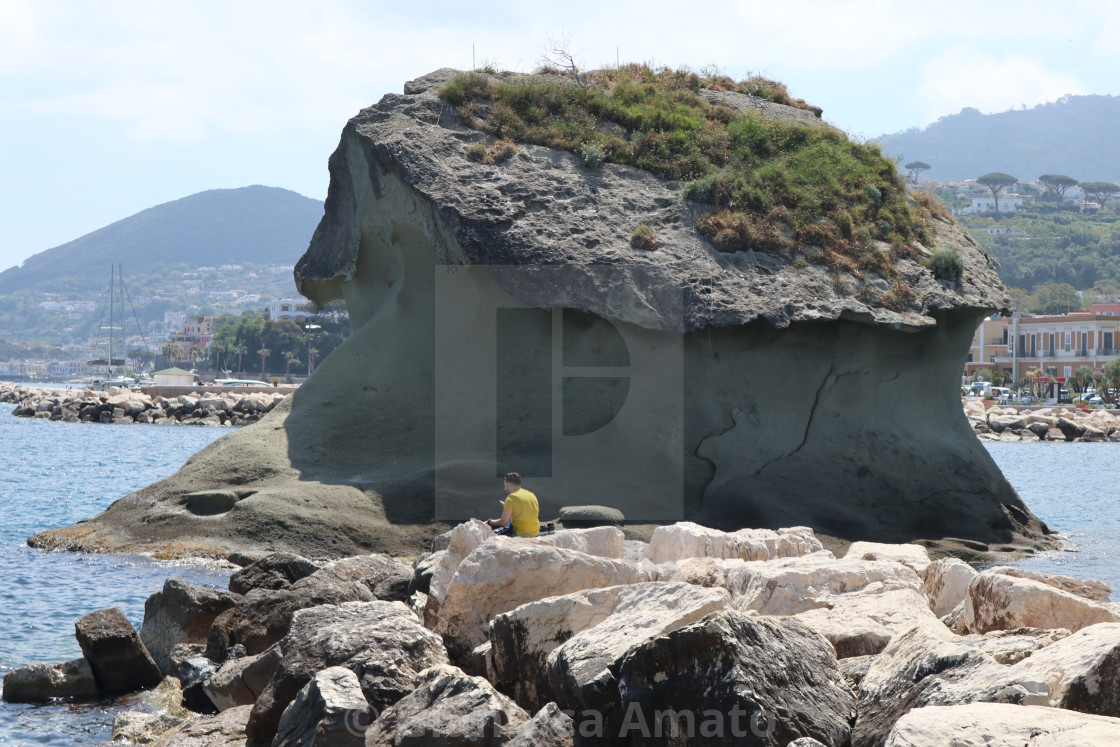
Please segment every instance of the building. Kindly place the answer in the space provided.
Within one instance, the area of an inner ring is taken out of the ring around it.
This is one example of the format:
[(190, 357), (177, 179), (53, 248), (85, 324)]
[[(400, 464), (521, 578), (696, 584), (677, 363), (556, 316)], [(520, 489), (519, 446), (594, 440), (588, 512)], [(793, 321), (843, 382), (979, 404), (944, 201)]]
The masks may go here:
[[(958, 214), (979, 214), (992, 212), (996, 210), (995, 200), (992, 196), (970, 195), (971, 207), (961, 209)], [(1029, 196), (1010, 193), (998, 199), (998, 211), (1003, 214), (1017, 211), (1025, 200), (1033, 199)]]
[(298, 322), (315, 316), (313, 304), (305, 299), (279, 299), (271, 302), (269, 306), (269, 318), (273, 321), (279, 321), (285, 319), (290, 319)]
[(196, 379), (195, 375), (188, 371), (174, 367), (155, 372), (153, 375), (157, 386), (194, 386)]
[(195, 346), (205, 348), (209, 346), (213, 334), (214, 324), (219, 317), (214, 315), (207, 315), (199, 317), (192, 318), (184, 322), (179, 331), (171, 334), (169, 339), (171, 343), (176, 344), (185, 349)]
[(996, 317), (985, 319), (975, 332), (964, 374), (970, 377), (979, 369), (1010, 372), (1013, 382), (1021, 381), (1029, 370), (1040, 370), (1052, 377), (1069, 379), (1078, 368), (1085, 366), (1099, 370), (1120, 355), (1120, 304), (1092, 304), (1090, 311), (1050, 316), (1027, 316), (1016, 314), (1011, 317)]

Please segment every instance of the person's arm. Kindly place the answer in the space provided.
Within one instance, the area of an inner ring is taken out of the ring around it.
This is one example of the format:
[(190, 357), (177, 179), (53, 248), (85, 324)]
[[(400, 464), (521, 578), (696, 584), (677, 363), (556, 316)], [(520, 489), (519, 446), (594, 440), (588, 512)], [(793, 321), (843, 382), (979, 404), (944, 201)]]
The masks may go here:
[(493, 528), (503, 527), (509, 524), (512, 518), (512, 508), (506, 508), (500, 518), (498, 519), (487, 520), (486, 523)]

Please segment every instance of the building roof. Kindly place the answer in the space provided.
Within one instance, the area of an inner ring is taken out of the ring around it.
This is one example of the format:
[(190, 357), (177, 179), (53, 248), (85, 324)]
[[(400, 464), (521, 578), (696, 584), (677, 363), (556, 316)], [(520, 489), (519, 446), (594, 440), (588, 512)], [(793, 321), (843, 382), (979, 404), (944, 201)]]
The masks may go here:
[(194, 373), (175, 367), (170, 368), (154, 372), (153, 376), (161, 375), (168, 376), (194, 376)]

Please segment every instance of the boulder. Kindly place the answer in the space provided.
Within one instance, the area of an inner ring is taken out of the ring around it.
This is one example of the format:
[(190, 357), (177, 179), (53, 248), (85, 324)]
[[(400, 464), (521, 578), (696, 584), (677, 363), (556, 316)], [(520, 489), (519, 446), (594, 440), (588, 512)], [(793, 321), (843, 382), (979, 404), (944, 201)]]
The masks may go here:
[(3, 701), (15, 703), (46, 703), (53, 699), (86, 700), (95, 699), (99, 694), (89, 662), (84, 658), (73, 660), (58, 664), (35, 663), (14, 669), (5, 674), (3, 680)]
[(549, 682), (548, 658), (553, 651), (581, 633), (583, 642), (572, 643), (578, 649), (565, 653), (566, 666), (570, 668), (591, 668), (598, 674), (607, 662), (621, 659), (626, 650), (643, 640), (667, 633), (727, 607), (731, 598), (724, 589), (705, 589), (682, 583), (654, 582), (586, 590), (528, 603), (496, 616), (490, 626), (490, 665), (495, 686), (529, 711), (537, 710), (554, 697)]
[(1111, 601), (1111, 587), (1106, 583), (1093, 579), (1084, 579), (1063, 575), (1006, 566), (997, 566), (985, 570), (990, 573), (998, 573), (1014, 577), (1031, 579), (1093, 601), (1107, 603)]
[(1084, 435), (1085, 431), (1085, 426), (1063, 417), (1059, 417), (1057, 423), (1056, 427), (1062, 434), (1067, 441), (1071, 441)]
[(365, 742), (364, 734), (371, 720), (370, 713), (357, 677), (352, 671), (343, 667), (330, 667), (316, 673), (300, 691), (282, 714), (273, 744), (277, 747), (363, 747)]
[(367, 702), (380, 712), (415, 688), (417, 675), (424, 669), (447, 662), (447, 654), (439, 637), (422, 627), (403, 603), (376, 601), (321, 606), (297, 611), (293, 617), (291, 630), (278, 645), (281, 655), (280, 665), (254, 706), (247, 730), (252, 739), (273, 740), (283, 711), (316, 673), (329, 667), (344, 666), (357, 675)]
[(978, 572), (966, 563), (956, 558), (948, 557), (933, 561), (927, 568), (924, 578), (924, 593), (928, 599), (930, 608), (937, 617), (944, 617), (964, 601), (969, 584)]
[(1101, 623), (1084, 628), (1027, 656), (1020, 665), (1042, 676), (1048, 682), (1050, 704), (1056, 707), (1094, 714), (1112, 716), (1120, 715), (1120, 623)]
[(858, 541), (850, 545), (844, 557), (847, 560), (889, 560), (899, 562), (909, 567), (922, 577), (931, 562), (926, 548), (920, 545), (908, 544), (887, 544), (874, 542)]
[(222, 712), (214, 716), (191, 720), (175, 731), (159, 740), (157, 747), (245, 747), (247, 743), (245, 729), (251, 710), (251, 706), (240, 706)]
[(282, 552), (270, 554), (251, 563), (231, 575), (228, 588), (232, 592), (243, 595), (254, 589), (275, 590), (287, 588), (293, 583), (314, 573), (320, 567), (316, 563), (293, 553)]
[(1020, 628), (1015, 630), (1003, 631), (992, 631), (980, 636), (974, 634), (964, 636), (961, 640), (967, 644), (977, 646), (999, 663), (1005, 665), (1017, 664), (1037, 651), (1069, 636), (1070, 632), (1064, 629), (1046, 630), (1027, 628)]
[(114, 716), (110, 740), (111, 744), (143, 745), (156, 743), (162, 738), (188, 722), (188, 718), (161, 713), (151, 713), (134, 710), (120, 711)]
[(558, 531), (550, 535), (543, 535), (535, 539), (540, 542), (564, 549), (573, 550), (605, 558), (623, 559), (625, 536), (621, 530), (612, 526), (603, 526), (583, 529), (567, 529)]
[(216, 618), (208, 637), (207, 656), (217, 661), (224, 660), (224, 650), (235, 644), (244, 645), (248, 654), (260, 653), (284, 637), (289, 630), (293, 614), (298, 610), (326, 604), (340, 604), (353, 601), (374, 601), (384, 596), (383, 602), (407, 599), (407, 588), (412, 576), (409, 567), (380, 554), (345, 558), (325, 565), (310, 575), (295, 582), (289, 587), (273, 591), (255, 590), (246, 595), (243, 601)]
[(918, 624), (943, 625), (929, 608), (927, 600), (921, 593), (908, 588), (881, 592), (871, 589), (860, 592), (841, 594), (829, 598), (826, 606), (799, 613), (796, 617), (833, 644), (837, 658), (841, 659), (878, 654), (886, 647), (894, 636)]
[(892, 561), (838, 560), (823, 556), (814, 556), (807, 558), (791, 558), (759, 563), (748, 563), (728, 571), (727, 582), (738, 609), (755, 611), (764, 615), (792, 615), (820, 607), (827, 607), (834, 596), (871, 588), (877, 591), (908, 589), (920, 592), (924, 586), (917, 574), (907, 566)]
[(215, 707), (222, 711), (242, 705), (253, 705), (272, 679), (279, 667), (281, 656), (279, 647), (273, 646), (260, 654), (226, 661), (219, 670), (209, 677), (203, 685), (203, 690)]
[(562, 595), (585, 589), (656, 580), (656, 572), (642, 566), (555, 547), (525, 539), (498, 537), (481, 545), (460, 564), (441, 605), (435, 631), (443, 637), (453, 661), (463, 660), (472, 649), (486, 641), (490, 622), (496, 615), (545, 597)]
[(89, 663), (99, 691), (104, 694), (119, 694), (132, 692), (159, 684), (162, 676), (159, 669), (124, 613), (119, 608), (109, 608), (87, 614), (75, 623), (76, 638), (85, 658)]
[(204, 691), (204, 683), (218, 671), (218, 666), (208, 658), (200, 656), (189, 658), (181, 663), (179, 678), (182, 688), (182, 697), (184, 705), (192, 711), (200, 713), (214, 713), (219, 710)]
[(418, 592), (426, 595), (429, 591), (432, 578), (439, 567), (447, 551), (441, 550), (418, 557), (413, 565), (413, 576), (408, 589), (410, 596)]
[(895, 637), (883, 652), (878, 655), (860, 684), (857, 718), (852, 733), (852, 747), (882, 747), (896, 721), (912, 709), (930, 705), (955, 705), (976, 702), (996, 702), (1023, 705), (1048, 705), (1048, 685), (1040, 675), (1000, 664), (984, 650), (986, 640), (981, 636), (957, 637), (945, 630), (943, 626), (919, 625)]
[(854, 692), (858, 692), (860, 684), (872, 665), (876, 657), (873, 655), (861, 656), (850, 657), (838, 660), (838, 666), (846, 681)]
[(361, 583), (367, 587), (376, 599), (383, 601), (407, 601), (409, 594), (408, 590), (413, 575), (410, 567), (383, 554), (373, 554), (343, 558), (327, 563), (306, 578), (293, 582), (291, 589), (296, 591), (306, 588), (341, 585), (351, 582)]
[(367, 730), (365, 745), (369, 747), (403, 747), (411, 745), (483, 746), (505, 744), (519, 732), (530, 716), (515, 703), (497, 691), (484, 679), (467, 675), (457, 668), (449, 665), (437, 665), (420, 673), (414, 690), (386, 709)]
[(171, 578), (166, 580), (162, 589), (149, 597), (145, 603), (144, 621), (139, 632), (140, 638), (162, 672), (178, 674), (178, 669), (171, 662), (171, 650), (178, 644), (205, 643), (211, 626), (218, 615), (234, 606), (241, 599), (238, 595), (197, 585)]
[(451, 532), (445, 554), (441, 559), (439, 566), (433, 575), (430, 584), (429, 596), (436, 605), (441, 605), (453, 578), (461, 562), (481, 545), (494, 537), (492, 529), (482, 522), (473, 520), (457, 525)]
[(687, 558), (720, 558), (750, 560), (770, 560), (776, 558), (800, 556), (823, 550), (823, 546), (808, 527), (793, 527), (775, 531), (764, 529), (744, 529), (729, 533), (690, 522), (679, 522), (673, 525), (656, 527), (650, 539), (649, 559), (656, 564), (681, 560)]
[(556, 704), (550, 702), (538, 711), (529, 721), (525, 722), (518, 734), (508, 743), (506, 747), (571, 747), (574, 742), (574, 723), (571, 717), (559, 709)]
[[(618, 734), (633, 745), (712, 743), (784, 747), (797, 738), (810, 737), (830, 745), (848, 744), (855, 699), (838, 668), (830, 646), (798, 620), (790, 618), (754, 617), (730, 610), (711, 615), (701, 621), (643, 642), (629, 651), (621, 661), (611, 663), (611, 672), (617, 672), (617, 690), (593, 685), (580, 692), (580, 709), (606, 709), (604, 719), (610, 734)], [(582, 714), (577, 712), (577, 729)]]
[(963, 705), (916, 708), (900, 718), (885, 741), (886, 747), (970, 747), (976, 745), (1018, 747), (1099, 747), (1116, 744), (1120, 728), (1120, 719), (1089, 715), (1058, 709), (1034, 706), (1020, 706), (992, 703), (974, 703)]
[(1073, 631), (1101, 622), (1120, 622), (1120, 613), (1108, 604), (1093, 601), (1084, 597), (1030, 578), (1017, 577), (989, 570), (981, 573), (970, 583), (964, 606), (964, 623), (970, 631), (980, 633), (1026, 627), (1049, 629), (1063, 628)]
[(585, 528), (601, 526), (622, 526), (625, 522), (625, 515), (616, 508), (606, 506), (588, 505), (581, 506), (565, 506), (560, 509), (558, 519), (565, 528), (572, 529)]

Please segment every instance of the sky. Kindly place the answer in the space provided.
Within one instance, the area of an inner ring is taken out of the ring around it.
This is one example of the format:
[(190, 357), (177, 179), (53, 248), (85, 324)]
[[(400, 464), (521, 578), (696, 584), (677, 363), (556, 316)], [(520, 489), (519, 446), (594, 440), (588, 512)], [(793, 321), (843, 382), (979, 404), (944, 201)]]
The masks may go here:
[(492, 65), (503, 70), (532, 71), (550, 41), (561, 40), (585, 70), (627, 61), (701, 70), (713, 64), (736, 79), (758, 73), (785, 83), (793, 95), (823, 108), (825, 119), (864, 140), (933, 122), (971, 106), (987, 114), (1055, 100), (1067, 94), (1120, 95), (1120, 3), (1019, 0), (1015, 3), (885, 0), (801, 0), (686, 3), (651, 0), (480, 3), (448, 2), (403, 3), (372, 0), (0, 0), (0, 270), (151, 206), (209, 189), (265, 184), (323, 200), (328, 186), (327, 161), (348, 118), (407, 81), (438, 68)]

